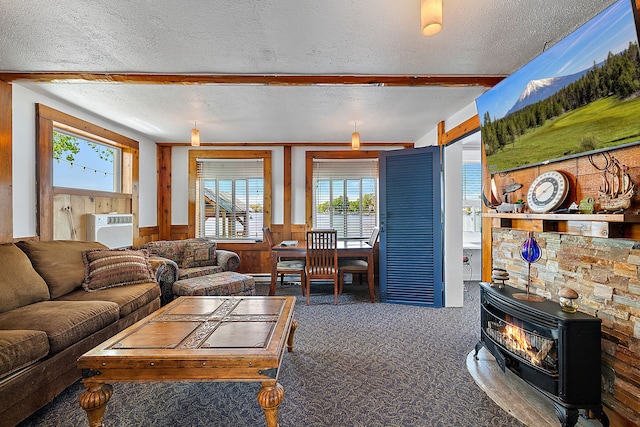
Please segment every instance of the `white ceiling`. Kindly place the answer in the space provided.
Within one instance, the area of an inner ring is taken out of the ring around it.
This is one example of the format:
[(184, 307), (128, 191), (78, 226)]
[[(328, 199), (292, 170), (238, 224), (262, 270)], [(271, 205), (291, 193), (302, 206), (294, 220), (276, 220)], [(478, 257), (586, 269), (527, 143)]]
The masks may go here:
[[(432, 37), (421, 36), (419, 25), (419, 0), (137, 0), (84, 1), (80, 0), (0, 0), (0, 72), (57, 72), (266, 75), (508, 75), (614, 2), (611, 0), (443, 0), (444, 24), (442, 32)], [(356, 123), (363, 142), (414, 142), (435, 128), (436, 124), (472, 103), (487, 88), (479, 87), (401, 87), (370, 85), (311, 85), (301, 86), (231, 85), (134, 84), (70, 81), (40, 83), (20, 80), (14, 82), (119, 124), (156, 141), (175, 142), (186, 141), (195, 121), (204, 142), (256, 142), (260, 141), (315, 142), (348, 141)]]

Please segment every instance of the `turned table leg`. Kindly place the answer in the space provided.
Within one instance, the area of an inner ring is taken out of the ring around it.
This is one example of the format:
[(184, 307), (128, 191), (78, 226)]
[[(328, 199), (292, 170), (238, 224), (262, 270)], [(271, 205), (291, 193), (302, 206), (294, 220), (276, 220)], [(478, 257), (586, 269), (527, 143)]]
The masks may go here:
[(288, 352), (292, 352), (293, 350), (294, 333), (298, 326), (298, 321), (294, 320), (292, 323), (289, 334), (287, 340), (287, 346)]
[(79, 398), (80, 406), (86, 411), (90, 426), (91, 427), (102, 427), (103, 423), (103, 418), (106, 407), (106, 405), (113, 393), (113, 387), (109, 384), (87, 382), (85, 384), (86, 390), (82, 392)]
[(282, 385), (278, 383), (269, 382), (267, 383), (262, 383), (262, 386), (258, 392), (257, 399), (264, 411), (266, 417), (267, 427), (278, 427), (278, 412), (279, 406), (283, 399), (284, 395), (284, 389)]

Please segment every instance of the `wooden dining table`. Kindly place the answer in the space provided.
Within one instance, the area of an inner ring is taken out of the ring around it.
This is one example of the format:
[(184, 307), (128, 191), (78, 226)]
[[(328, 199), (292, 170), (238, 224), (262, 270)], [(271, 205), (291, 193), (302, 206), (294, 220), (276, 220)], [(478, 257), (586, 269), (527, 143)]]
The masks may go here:
[[(340, 240), (337, 242), (338, 258), (344, 258), (365, 259), (368, 264), (367, 279), (371, 303), (375, 303), (374, 284), (374, 248), (365, 241), (361, 240)], [(276, 292), (277, 272), (277, 263), (280, 258), (294, 259), (297, 258), (304, 259), (306, 256), (306, 247), (305, 242), (300, 242), (294, 246), (278, 244), (272, 247), (271, 256), (271, 278), (269, 295), (273, 296)]]

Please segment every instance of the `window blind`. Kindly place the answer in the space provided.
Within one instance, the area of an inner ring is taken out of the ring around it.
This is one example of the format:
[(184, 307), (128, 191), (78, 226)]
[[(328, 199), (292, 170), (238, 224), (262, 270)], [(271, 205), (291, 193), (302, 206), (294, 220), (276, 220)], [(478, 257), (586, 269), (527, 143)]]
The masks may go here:
[(196, 159), (197, 171), (196, 235), (224, 239), (262, 238), (264, 197), (264, 176), (262, 159)]
[(462, 170), (463, 176), (463, 200), (472, 200), (476, 201), (480, 200), (481, 188), (481, 164), (477, 163), (465, 163)]
[(378, 159), (359, 159), (343, 160), (315, 159), (313, 165), (313, 182), (314, 186), (313, 203), (313, 227), (319, 229), (328, 228), (337, 230), (339, 238), (368, 238), (377, 224), (378, 210), (377, 204), (378, 196)]

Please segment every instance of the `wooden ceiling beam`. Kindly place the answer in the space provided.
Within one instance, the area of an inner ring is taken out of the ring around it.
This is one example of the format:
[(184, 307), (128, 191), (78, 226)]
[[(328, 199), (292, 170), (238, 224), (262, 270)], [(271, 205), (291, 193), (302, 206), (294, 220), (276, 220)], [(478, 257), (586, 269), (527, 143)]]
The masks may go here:
[(474, 86), (493, 87), (507, 76), (501, 75), (281, 75), (235, 74), (171, 74), (149, 73), (108, 73), (86, 72), (0, 72), (0, 80), (7, 83), (25, 81), (45, 83), (65, 83), (78, 81), (89, 82), (140, 84), (172, 84), (195, 85), (230, 84), (247, 84), (285, 86), (338, 85), (404, 86), (428, 86), (461, 87)]

